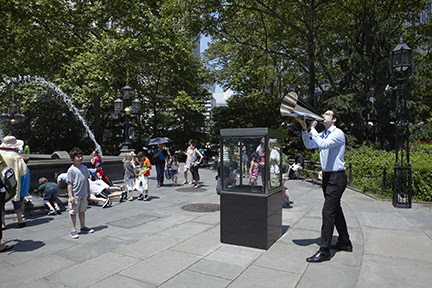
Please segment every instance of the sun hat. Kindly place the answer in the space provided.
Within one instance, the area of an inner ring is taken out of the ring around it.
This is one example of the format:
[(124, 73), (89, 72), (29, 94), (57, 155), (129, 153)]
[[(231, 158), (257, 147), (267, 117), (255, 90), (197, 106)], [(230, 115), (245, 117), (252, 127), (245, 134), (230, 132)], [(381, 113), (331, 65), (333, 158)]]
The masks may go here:
[(2, 142), (0, 146), (0, 148), (17, 149), (21, 148), (23, 146), (24, 142), (23, 140), (16, 139), (15, 136), (8, 136), (4, 137)]

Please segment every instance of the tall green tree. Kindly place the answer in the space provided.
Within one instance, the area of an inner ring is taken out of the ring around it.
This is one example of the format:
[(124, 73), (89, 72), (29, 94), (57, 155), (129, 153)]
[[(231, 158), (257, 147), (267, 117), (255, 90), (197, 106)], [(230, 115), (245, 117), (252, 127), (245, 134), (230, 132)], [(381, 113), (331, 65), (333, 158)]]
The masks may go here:
[[(207, 74), (200, 60), (192, 54), (196, 34), (183, 20), (184, 15), (178, 15), (178, 2), (169, 0), (161, 1), (68, 1), (64, 0), (48, 1), (11, 1), (1, 2), (0, 15), (4, 21), (0, 22), (2, 37), (0, 41), (1, 70), (2, 76), (30, 75), (39, 75), (59, 85), (78, 107), (96, 135), (97, 141), (102, 142), (114, 137), (113, 141), (122, 142), (122, 139), (116, 138), (117, 128), (110, 126), (121, 121), (112, 116), (114, 100), (128, 78), (130, 86), (137, 90), (137, 97), (142, 101), (142, 107), (135, 130), (141, 145), (145, 138), (171, 133), (182, 136), (178, 141), (182, 143), (189, 137), (202, 135), (198, 129), (204, 125), (201, 106), (209, 94), (203, 87)], [(178, 125), (169, 128), (170, 123), (177, 123), (174, 119), (180, 119), (186, 125)], [(25, 99), (17, 99), (25, 103)]]

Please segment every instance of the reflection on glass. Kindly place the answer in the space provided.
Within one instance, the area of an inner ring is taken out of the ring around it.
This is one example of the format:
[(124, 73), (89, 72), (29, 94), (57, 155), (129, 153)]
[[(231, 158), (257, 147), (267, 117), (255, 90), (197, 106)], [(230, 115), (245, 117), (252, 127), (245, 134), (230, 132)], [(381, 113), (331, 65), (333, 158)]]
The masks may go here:
[(222, 176), (223, 190), (228, 191), (239, 192), (257, 193), (262, 194), (266, 193), (267, 174), (266, 159), (266, 150), (270, 147), (269, 154), (270, 176), (269, 189), (280, 186), (281, 185), (280, 162), (280, 143), (275, 139), (270, 139), (269, 143), (265, 143), (265, 138), (259, 137), (224, 137), (222, 145), (223, 161)]
[(269, 139), (269, 147), (270, 155), (269, 159), (270, 167), (270, 187), (272, 188), (279, 187), (281, 184), (281, 178), (280, 167), (281, 163), (280, 158), (281, 160), (280, 153), (280, 144), (279, 144), (277, 139)]

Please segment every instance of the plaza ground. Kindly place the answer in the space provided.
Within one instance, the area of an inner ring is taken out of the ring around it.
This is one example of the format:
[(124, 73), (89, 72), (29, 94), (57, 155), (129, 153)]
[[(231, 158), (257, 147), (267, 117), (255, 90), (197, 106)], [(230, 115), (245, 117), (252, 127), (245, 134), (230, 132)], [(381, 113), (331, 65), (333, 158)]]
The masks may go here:
[[(202, 187), (195, 190), (188, 185), (173, 187), (167, 185), (157, 189), (154, 170), (150, 182), (151, 201), (115, 202), (112, 207), (104, 209), (91, 205), (86, 214), (86, 224), (96, 230), (94, 234), (80, 235), (80, 239), (73, 239), (69, 236), (70, 228), (67, 212), (54, 216), (47, 216), (45, 211), (36, 209), (26, 218), (27, 226), (19, 229), (15, 221), (9, 214), (3, 236), (6, 243), (15, 245), (13, 250), (0, 254), (0, 287), (205, 287), (402, 287), (430, 287), (432, 281), (432, 205), (413, 203), (413, 209), (394, 208), (390, 202), (377, 200), (348, 188), (343, 196), (343, 207), (354, 248), (353, 253), (332, 251), (332, 260), (321, 263), (308, 263), (304, 260), (318, 249), (321, 224), (322, 191), (319, 185), (300, 180), (289, 180), (287, 184), (293, 201), (292, 208), (283, 208), (283, 236), (267, 250), (263, 250), (220, 243), (220, 212), (192, 212), (182, 209), (185, 205), (194, 203), (219, 204), (219, 197), (216, 193), (215, 170), (201, 169)], [(34, 199), (35, 205), (39, 205), (39, 199)]]

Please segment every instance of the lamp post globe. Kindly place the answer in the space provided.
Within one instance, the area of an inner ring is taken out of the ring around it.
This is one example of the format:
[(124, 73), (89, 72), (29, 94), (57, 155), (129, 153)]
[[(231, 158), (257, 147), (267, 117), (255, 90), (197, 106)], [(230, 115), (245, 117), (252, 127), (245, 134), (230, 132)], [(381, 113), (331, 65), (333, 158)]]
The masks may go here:
[(403, 42), (402, 37), (399, 44), (394, 48), (390, 54), (390, 75), (394, 80), (399, 81), (404, 81), (408, 79), (412, 75), (413, 69), (413, 51), (408, 45)]

